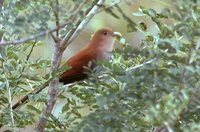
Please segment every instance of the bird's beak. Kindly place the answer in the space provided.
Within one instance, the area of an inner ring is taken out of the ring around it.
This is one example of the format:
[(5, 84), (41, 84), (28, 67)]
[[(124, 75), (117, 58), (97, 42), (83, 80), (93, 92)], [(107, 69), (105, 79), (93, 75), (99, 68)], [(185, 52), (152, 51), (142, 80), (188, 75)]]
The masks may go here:
[(126, 40), (122, 37), (121, 33), (117, 32), (112, 32), (112, 36), (119, 41), (120, 44), (125, 44), (126, 42)]
[(121, 33), (117, 32), (112, 32), (112, 36), (117, 38), (121, 38), (122, 37)]

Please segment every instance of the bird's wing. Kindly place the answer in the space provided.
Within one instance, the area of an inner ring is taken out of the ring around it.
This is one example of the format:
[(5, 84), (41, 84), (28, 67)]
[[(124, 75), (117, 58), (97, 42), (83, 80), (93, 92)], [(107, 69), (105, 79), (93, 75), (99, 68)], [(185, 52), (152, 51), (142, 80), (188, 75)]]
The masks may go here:
[(81, 50), (80, 51), (69, 59), (64, 65), (72, 66), (71, 67), (71, 69), (67, 71), (60, 75), (60, 80), (58, 81), (63, 82), (65, 83), (63, 84), (73, 83), (71, 82), (82, 80), (88, 76), (85, 74), (84, 73), (84, 69), (85, 71), (84, 67), (87, 67), (90, 61), (95, 60), (97, 57), (97, 52), (95, 50), (91, 49), (88, 49), (86, 48)]

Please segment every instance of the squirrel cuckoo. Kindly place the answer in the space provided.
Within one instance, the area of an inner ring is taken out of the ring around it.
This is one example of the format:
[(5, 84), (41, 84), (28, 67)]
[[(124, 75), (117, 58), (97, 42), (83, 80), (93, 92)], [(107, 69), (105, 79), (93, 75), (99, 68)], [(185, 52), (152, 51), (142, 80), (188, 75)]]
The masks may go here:
[[(110, 57), (110, 52), (112, 51), (115, 40), (116, 37), (120, 38), (121, 36), (122, 35), (118, 32), (113, 32), (111, 28), (104, 28), (97, 30), (92, 37), (88, 44), (77, 53), (68, 60), (64, 65), (70, 66), (71, 68), (60, 75), (59, 82), (61, 82), (65, 84), (73, 83), (73, 82), (82, 80), (86, 78), (87, 78), (87, 75), (85, 73), (85, 68), (83, 67), (87, 67), (89, 64), (89, 62), (102, 59), (109, 59)], [(22, 99), (12, 106), (12, 109), (14, 109), (18, 107), (21, 104), (28, 100), (28, 95), (27, 95), (22, 98)], [(34, 93), (39, 93), (42, 89), (39, 90)]]
[(115, 39), (115, 37), (121, 37), (121, 34), (118, 32), (113, 32), (111, 28), (103, 28), (96, 31), (87, 45), (83, 48), (76, 54), (69, 59), (64, 65), (72, 66), (71, 67), (71, 69), (67, 71), (60, 75), (60, 77), (59, 81), (65, 83), (63, 84), (68, 84), (73, 82), (82, 80), (86, 78), (88, 76), (83, 72), (85, 71), (84, 67), (87, 67), (89, 64), (89, 62), (102, 59), (109, 59), (110, 57), (110, 52), (112, 51)]

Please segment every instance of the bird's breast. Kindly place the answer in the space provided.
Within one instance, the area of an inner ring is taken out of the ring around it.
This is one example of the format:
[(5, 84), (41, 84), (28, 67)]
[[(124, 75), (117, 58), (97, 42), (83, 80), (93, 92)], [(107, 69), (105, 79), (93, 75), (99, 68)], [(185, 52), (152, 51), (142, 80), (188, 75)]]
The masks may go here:
[(102, 52), (102, 54), (101, 59), (106, 60), (110, 60), (112, 54), (110, 53), (112, 52)]

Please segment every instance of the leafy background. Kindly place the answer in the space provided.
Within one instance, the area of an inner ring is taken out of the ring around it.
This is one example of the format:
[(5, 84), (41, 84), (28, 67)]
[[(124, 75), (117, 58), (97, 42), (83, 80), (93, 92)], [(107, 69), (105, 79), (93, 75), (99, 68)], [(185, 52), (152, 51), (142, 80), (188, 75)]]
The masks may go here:
[[(117, 44), (110, 62), (97, 62), (99, 65), (94, 70), (87, 72), (92, 76), (82, 83), (78, 83), (68, 87), (60, 85), (57, 103), (45, 127), (45, 131), (81, 131), (85, 132), (92, 131), (157, 131), (200, 131), (199, 116), (199, 89), (200, 85), (199, 78), (200, 69), (199, 60), (199, 40), (200, 0), (168, 0), (164, 1), (156, 0), (127, 0), (119, 4), (121, 11), (116, 7), (112, 10), (113, 14), (104, 11), (95, 16), (86, 28), (74, 42), (67, 49), (63, 61), (64, 61), (86, 43), (89, 39), (91, 34), (97, 29), (104, 26), (109, 26), (116, 30), (121, 32), (126, 40), (127, 44), (123, 46)], [(53, 43), (51, 38), (47, 35), (36, 40), (27, 42), (17, 46), (0, 46), (0, 72), (3, 76), (0, 76), (0, 123), (5, 127), (10, 129), (14, 128), (19, 131), (24, 130), (17, 128), (29, 127), (34, 128), (35, 123), (38, 119), (43, 105), (47, 100), (47, 89), (36, 95), (30, 95), (30, 102), (11, 112), (9, 108), (9, 96), (12, 96), (11, 101), (16, 102), (21, 97), (41, 85), (53, 76), (49, 73), (50, 63), (50, 58), (53, 52)], [(1, 28), (0, 32), (3, 36), (4, 41), (17, 39), (38, 33), (54, 26), (55, 19), (52, 12), (55, 8), (53, 3), (41, 0), (33, 2), (27, 0), (19, 1), (11, 0), (13, 1), (5, 1), (5, 9), (0, 12), (0, 24)], [(61, 18), (62, 23), (69, 17), (70, 9), (82, 0), (74, 0), (68, 2), (60, 1), (60, 6), (59, 10)], [(12, 126), (10, 113), (14, 114), (14, 126)], [(72, 28), (74, 24), (70, 24), (67, 28)], [(60, 34), (62, 35), (67, 29), (64, 29)], [(108, 5), (113, 1), (106, 1)], [(78, 13), (81, 17), (83, 12)], [(126, 17), (122, 16), (124, 12)]]

